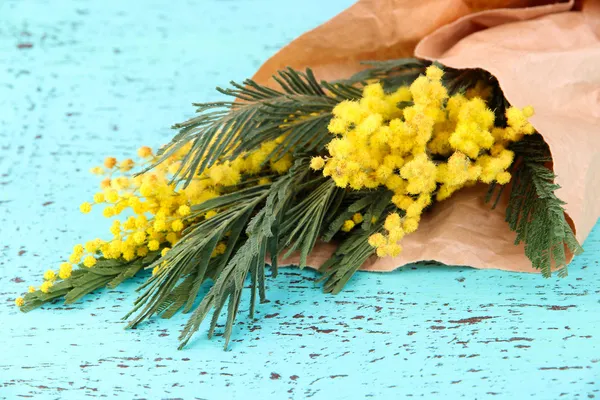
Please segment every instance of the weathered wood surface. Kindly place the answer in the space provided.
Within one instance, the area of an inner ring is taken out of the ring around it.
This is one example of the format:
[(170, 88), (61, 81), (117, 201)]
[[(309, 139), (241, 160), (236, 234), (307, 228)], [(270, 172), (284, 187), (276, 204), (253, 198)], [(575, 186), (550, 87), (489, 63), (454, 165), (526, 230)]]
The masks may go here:
[(568, 279), (544, 279), (539, 276), (453, 267), (415, 266), (387, 274), (359, 273), (341, 296), (324, 295), (314, 286), (315, 272), (287, 269), (275, 280), (269, 280), (268, 303), (259, 307), (259, 321), (240, 318), (230, 351), (222, 351), (222, 337), (209, 341), (200, 333), (185, 351), (176, 351), (177, 337), (186, 317), (151, 321), (135, 331), (124, 331), (121, 319), (134, 299), (135, 282), (87, 297), (75, 306), (52, 305), (23, 316), (12, 304), (29, 283), (38, 284), (46, 267), (56, 267), (74, 243), (105, 234), (109, 225), (100, 215), (79, 215), (78, 204), (94, 193), (96, 181), (86, 171), (107, 155), (127, 157), (141, 144), (157, 146), (170, 137), (169, 125), (193, 115), (192, 102), (215, 99), (213, 86), (249, 76), (263, 60), (294, 37), (350, 5), (350, 0), (289, 2), (277, 1), (41, 1), (5, 0), (0, 3), (0, 300), (0, 398), (79, 399), (91, 397), (215, 399), (234, 398), (322, 399), (359, 398), (508, 398), (567, 399), (600, 397), (600, 355), (599, 342), (600, 232), (597, 228), (585, 244), (586, 253), (573, 262)]

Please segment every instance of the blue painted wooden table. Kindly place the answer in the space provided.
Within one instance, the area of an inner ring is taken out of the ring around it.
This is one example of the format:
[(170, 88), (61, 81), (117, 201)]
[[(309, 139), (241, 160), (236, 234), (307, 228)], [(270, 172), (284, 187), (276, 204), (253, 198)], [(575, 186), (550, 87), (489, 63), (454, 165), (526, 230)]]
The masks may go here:
[(238, 398), (340, 399), (345, 398), (506, 398), (567, 399), (600, 397), (600, 351), (599, 344), (600, 228), (585, 243), (586, 253), (573, 262), (568, 279), (545, 279), (535, 275), (422, 265), (408, 267), (389, 274), (359, 273), (339, 296), (323, 295), (315, 284), (316, 272), (287, 269), (268, 285), (269, 303), (260, 306), (257, 322), (241, 316), (230, 351), (222, 351), (222, 337), (209, 341), (199, 334), (185, 351), (176, 351), (178, 333), (186, 319), (182, 315), (167, 321), (154, 319), (134, 331), (124, 331), (121, 319), (133, 301), (136, 282), (89, 296), (74, 306), (54, 305), (23, 315), (12, 304), (30, 283), (39, 284), (44, 269), (57, 266), (74, 243), (105, 234), (109, 224), (100, 215), (80, 215), (77, 204), (93, 195), (96, 182), (86, 171), (107, 156), (128, 157), (142, 144), (157, 146), (167, 141), (172, 133), (167, 127), (192, 115), (191, 103), (216, 98), (213, 86), (249, 77), (262, 61), (300, 33), (326, 20), (350, 4), (350, 0), (323, 1), (309, 0), (292, 5), (282, 1), (207, 0), (199, 1), (64, 1), (4, 0), (0, 3), (0, 300), (0, 398), (79, 399), (90, 397), (215, 399)]

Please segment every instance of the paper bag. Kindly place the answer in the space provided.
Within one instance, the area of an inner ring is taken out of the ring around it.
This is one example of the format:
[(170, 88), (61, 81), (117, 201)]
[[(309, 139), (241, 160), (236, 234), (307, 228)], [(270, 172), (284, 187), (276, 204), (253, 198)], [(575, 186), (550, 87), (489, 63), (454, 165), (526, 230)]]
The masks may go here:
[[(312, 68), (318, 78), (328, 80), (344, 78), (364, 68), (360, 61), (393, 59), (414, 56), (439, 62), (452, 68), (481, 68), (495, 75), (510, 104), (520, 107), (532, 104), (536, 113), (530, 121), (550, 146), (557, 183), (561, 186), (556, 195), (566, 203), (565, 210), (578, 239), (582, 244), (600, 216), (600, 7), (598, 2), (573, 2), (498, 0), (494, 1), (474, 0), (362, 0), (331, 20), (299, 37), (266, 62), (253, 78), (260, 83), (268, 84), (275, 71), (289, 66), (297, 69)], [(518, 271), (535, 272), (526, 256), (522, 245), (514, 246), (515, 235), (504, 220), (507, 195), (494, 211), (484, 200), (487, 185), (460, 190), (448, 200), (436, 204), (423, 217), (418, 231), (403, 238), (403, 254), (394, 258), (371, 258), (363, 265), (362, 270), (388, 271), (413, 262), (435, 260), (445, 264)], [(317, 268), (335, 251), (335, 244), (317, 244), (309, 260), (309, 265)], [(284, 263), (295, 264), (299, 259), (292, 257)]]

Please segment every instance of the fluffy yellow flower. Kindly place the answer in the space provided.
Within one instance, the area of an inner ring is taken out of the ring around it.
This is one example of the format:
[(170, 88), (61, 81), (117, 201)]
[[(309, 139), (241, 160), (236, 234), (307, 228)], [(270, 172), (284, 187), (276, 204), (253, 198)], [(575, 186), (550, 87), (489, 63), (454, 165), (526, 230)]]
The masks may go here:
[(109, 169), (112, 169), (117, 163), (117, 162), (116, 158), (112, 157), (106, 157), (104, 161), (104, 166)]
[(88, 202), (83, 202), (80, 206), (80, 211), (85, 214), (89, 213), (92, 209), (92, 205)]
[(97, 262), (96, 258), (90, 255), (89, 255), (85, 257), (83, 261), (84, 266), (88, 267), (89, 268), (93, 267)]
[(400, 226), (401, 220), (400, 215), (397, 213), (392, 213), (387, 216), (384, 224), (384, 228), (389, 231), (397, 228)]
[(325, 160), (321, 157), (313, 157), (311, 160), (310, 167), (314, 170), (322, 170), (325, 164)]
[(149, 251), (148, 247), (144, 246), (137, 248), (136, 255), (139, 257), (143, 257), (147, 255)]
[(129, 159), (124, 159), (119, 165), (119, 167), (120, 171), (125, 172), (131, 170), (134, 166), (135, 164), (133, 160)]
[(161, 244), (157, 241), (159, 240), (152, 240), (148, 242), (148, 249), (151, 251), (155, 251), (159, 249), (160, 245)]
[(85, 251), (87, 251), (89, 253), (94, 253), (99, 249), (101, 244), (103, 243), (101, 239), (96, 238), (96, 239), (86, 242), (85, 247)]
[(117, 191), (115, 190), (109, 190), (105, 192), (105, 200), (111, 203), (117, 203), (115, 202), (119, 201), (119, 196)]
[(15, 304), (17, 307), (21, 307), (23, 306), (25, 302), (23, 297), (17, 297), (15, 300)]
[(53, 281), (56, 279), (56, 275), (54, 271), (52, 270), (47, 270), (44, 274), (44, 279), (48, 281)]
[(115, 208), (111, 206), (107, 207), (106, 206), (103, 210), (103, 216), (107, 218), (109, 218), (115, 215)]
[(376, 234), (371, 235), (368, 240), (368, 242), (372, 247), (379, 248), (383, 246), (387, 243), (387, 241), (384, 235), (380, 233), (376, 233)]
[(138, 149), (137, 153), (140, 158), (147, 158), (152, 156), (153, 155), (152, 150), (150, 147), (146, 146), (143, 146)]
[(146, 238), (146, 233), (143, 231), (139, 231), (135, 233), (134, 232), (133, 239), (137, 244), (142, 244), (145, 242)]
[[(369, 241), (379, 256), (396, 255), (401, 251), (396, 242), (417, 229), (422, 213), (430, 205), (433, 194), (439, 202), (449, 197), (456, 191), (477, 182), (506, 184), (511, 178), (507, 170), (513, 160), (513, 155), (506, 147), (508, 143), (535, 131), (526, 119), (534, 113), (532, 108), (517, 109), (509, 108), (506, 113), (508, 127), (495, 127), (495, 115), (484, 102), (489, 96), (489, 86), (480, 81), (464, 95), (456, 93), (450, 97), (443, 83), (443, 70), (433, 64), (408, 87), (399, 88), (396, 92), (387, 95), (379, 83), (372, 83), (364, 87), (361, 100), (355, 101), (343, 101), (333, 108), (333, 117), (328, 127), (329, 131), (336, 136), (327, 146), (328, 155), (326, 159), (319, 157), (311, 160), (311, 169), (322, 170), (324, 177), (330, 177), (338, 187), (356, 190), (374, 189), (383, 186), (393, 192), (392, 203), (405, 213), (388, 215), (382, 234), (372, 235)], [(349, 222), (344, 228), (351, 230)]]
[(435, 65), (432, 65), (426, 68), (426, 77), (434, 81), (439, 81), (442, 79), (443, 75), (443, 70), (439, 68), (439, 67)]
[(106, 200), (105, 199), (104, 193), (98, 192), (100, 193), (96, 193), (93, 197), (94, 202), (97, 203), (102, 203)]
[(409, 219), (405, 219), (402, 225), (403, 230), (407, 233), (411, 233), (417, 230), (419, 222), (420, 221), (416, 218), (407, 218)]
[(40, 290), (44, 293), (49, 293), (51, 288), (52, 288), (53, 284), (51, 281), (44, 281), (40, 287)]
[(72, 273), (72, 264), (68, 263), (69, 262), (65, 262), (60, 265), (59, 270), (59, 277), (62, 279), (66, 279), (70, 277)]
[(215, 252), (217, 255), (221, 255), (225, 253), (227, 247), (225, 243), (221, 242), (215, 247)]
[(496, 176), (496, 179), (497, 183), (503, 185), (508, 183), (509, 182), (511, 178), (511, 174), (508, 172), (505, 171), (500, 173)]
[(178, 209), (178, 214), (181, 216), (186, 216), (190, 214), (191, 212), (191, 208), (187, 205), (181, 205)]
[(355, 227), (355, 222), (352, 220), (346, 220), (343, 224), (341, 230), (345, 232), (349, 232), (351, 230)]
[(177, 232), (181, 231), (184, 227), (184, 226), (183, 222), (179, 219), (176, 220), (171, 223), (171, 227), (173, 231)]
[(387, 256), (395, 257), (399, 255), (401, 253), (402, 249), (402, 248), (399, 244), (395, 243), (388, 243), (385, 247), (385, 252)]
[(362, 214), (358, 213), (355, 213), (352, 218), (352, 219), (355, 224), (359, 224), (363, 222), (363, 218)]

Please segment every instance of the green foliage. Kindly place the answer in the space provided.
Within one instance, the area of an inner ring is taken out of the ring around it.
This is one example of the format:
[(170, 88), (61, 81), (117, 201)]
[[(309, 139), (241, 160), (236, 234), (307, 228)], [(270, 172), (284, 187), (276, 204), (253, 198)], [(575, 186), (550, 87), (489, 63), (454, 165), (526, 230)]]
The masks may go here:
[(567, 276), (565, 248), (575, 254), (580, 254), (583, 250), (577, 241), (569, 223), (567, 222), (563, 206), (564, 202), (556, 197), (555, 192), (560, 186), (554, 183), (555, 175), (546, 165), (552, 161), (549, 149), (541, 136), (537, 135), (514, 144), (513, 149), (521, 159), (516, 168), (510, 199), (507, 209), (507, 221), (511, 229), (517, 232), (516, 243), (525, 242), (525, 254), (531, 260), (533, 267), (541, 270), (544, 276), (550, 277), (552, 265), (558, 269), (559, 276)]
[(566, 218), (563, 206), (565, 203), (556, 197), (555, 191), (561, 187), (554, 182), (555, 176), (551, 169), (547, 166), (552, 160), (549, 148), (540, 135), (536, 134), (513, 144), (511, 148), (515, 153), (516, 159), (514, 164), (512, 186), (506, 213), (506, 219), (511, 230), (517, 233), (515, 244), (524, 243), (526, 256), (530, 259), (534, 268), (541, 270), (544, 277), (551, 277), (552, 268), (556, 268), (560, 277), (567, 276), (567, 250), (575, 254), (580, 254), (583, 250), (579, 244)]
[(369, 236), (381, 230), (383, 223), (379, 222), (374, 224), (369, 224), (369, 229), (363, 229), (354, 234), (347, 236), (340, 244), (333, 256), (321, 266), (319, 270), (323, 273), (322, 277), (317, 281), (325, 281), (323, 289), (325, 292), (335, 294), (339, 293), (354, 274), (367, 260), (367, 259), (375, 254), (375, 249), (369, 245), (368, 240)]
[(196, 104), (199, 115), (189, 120), (174, 126), (179, 132), (163, 150), (157, 164), (161, 162), (186, 144), (192, 142), (192, 148), (182, 162), (182, 169), (176, 174), (187, 183), (197, 174), (219, 161), (237, 158), (240, 154), (257, 149), (263, 143), (277, 138), (285, 134), (284, 140), (278, 144), (265, 161), (276, 160), (291, 151), (293, 154), (322, 151), (331, 138), (327, 128), (333, 108), (342, 100), (359, 98), (362, 92), (353, 86), (341, 84), (333, 85), (317, 82), (311, 70), (307, 69), (305, 73), (290, 68), (278, 72), (274, 77), (279, 86), (278, 91), (249, 80), (240, 85), (231, 81), (232, 88), (228, 89), (217, 88), (218, 91), (237, 100), (233, 102), (216, 102)]
[[(334, 106), (344, 100), (358, 99), (361, 95), (361, 86), (372, 80), (380, 80), (388, 92), (409, 84), (429, 66), (429, 62), (413, 59), (402, 59), (382, 62), (369, 62), (370, 67), (346, 80), (329, 83), (317, 81), (311, 71), (300, 72), (287, 68), (274, 77), (280, 88), (274, 90), (247, 79), (242, 85), (231, 82), (232, 88), (217, 90), (237, 101), (196, 104), (199, 115), (174, 127), (180, 131), (162, 151), (160, 162), (188, 143), (193, 144), (174, 180), (185, 185), (196, 175), (217, 162), (232, 159), (258, 148), (266, 141), (283, 138), (266, 160), (276, 160), (291, 151), (296, 162), (286, 174), (271, 177), (272, 183), (254, 186), (258, 182), (244, 178), (244, 184), (229, 188), (226, 194), (193, 207), (189, 218), (195, 222), (185, 231), (182, 239), (161, 258), (159, 250), (134, 261), (100, 259), (94, 268), (75, 270), (71, 277), (54, 285), (48, 294), (37, 291), (26, 295), (22, 311), (28, 311), (56, 298), (63, 297), (68, 304), (101, 287), (114, 287), (144, 268), (157, 270), (139, 289), (140, 295), (125, 318), (131, 318), (128, 327), (134, 327), (153, 316), (169, 318), (178, 312), (189, 313), (189, 319), (180, 336), (182, 349), (212, 311), (207, 335), (213, 336), (220, 317), (226, 307), (225, 348), (229, 343), (240, 305), (245, 282), (250, 281), (249, 315), (252, 319), (258, 302), (266, 299), (266, 258), (270, 257), (272, 278), (277, 275), (279, 257), (298, 251), (302, 268), (318, 240), (339, 242), (337, 250), (320, 269), (325, 292), (337, 294), (375, 251), (368, 243), (369, 236), (381, 230), (385, 216), (391, 212), (403, 213), (390, 203), (393, 193), (386, 189), (355, 191), (337, 188), (332, 180), (312, 171), (309, 167), (311, 156), (325, 154), (326, 144), (334, 137), (327, 130)], [(581, 249), (565, 217), (563, 203), (555, 195), (554, 175), (547, 166), (551, 159), (549, 149), (538, 134), (513, 145), (517, 158), (512, 171), (514, 176), (506, 218), (511, 229), (517, 232), (516, 244), (524, 242), (526, 255), (545, 276), (550, 276), (552, 266), (558, 267), (560, 276), (566, 275), (566, 249), (577, 254)], [(507, 102), (495, 78), (481, 69), (457, 70), (445, 68), (444, 83), (451, 93), (464, 92), (481, 80), (487, 80), (493, 87), (489, 103), (496, 114), (497, 125), (504, 126)], [(356, 213), (363, 214), (363, 222), (350, 232), (340, 232), (344, 223)], [(500, 198), (496, 185), (491, 185), (487, 199)], [(226, 246), (225, 254), (215, 255), (215, 247), (224, 242)], [(218, 212), (213, 218), (204, 219), (205, 213), (212, 210)], [(205, 282), (212, 282), (206, 294), (201, 289)]]
[[(191, 218), (201, 213), (215, 209), (220, 211), (215, 217), (203, 220), (186, 231), (184, 237), (164, 256), (148, 268), (159, 267), (158, 271), (139, 289), (146, 289), (135, 302), (134, 308), (126, 315), (125, 319), (137, 312), (137, 316), (131, 320), (128, 326), (133, 327), (153, 315), (162, 311), (171, 310), (167, 315), (172, 315), (174, 304), (184, 307), (184, 312), (189, 312), (195, 301), (202, 283), (211, 276), (208, 272), (224, 271), (228, 260), (239, 245), (239, 239), (253, 212), (269, 195), (269, 184), (245, 189), (212, 199), (192, 208)], [(211, 256), (220, 240), (227, 241), (227, 251), (214, 262)], [(212, 274), (216, 276), (222, 272)]]
[(96, 265), (92, 268), (80, 268), (73, 271), (71, 277), (60, 281), (51, 287), (48, 293), (45, 293), (40, 290), (25, 294), (24, 299), (25, 303), (20, 311), (27, 312), (39, 307), (48, 302), (64, 297), (66, 304), (72, 304), (84, 296), (100, 288), (107, 287), (113, 289), (126, 280), (133, 277), (146, 266), (152, 264), (156, 259), (160, 257), (160, 252), (151, 252), (144, 257), (128, 262), (121, 260), (116, 260), (99, 258)]
[(413, 58), (404, 58), (400, 59), (381, 61), (366, 61), (362, 63), (369, 67), (355, 74), (350, 78), (334, 82), (335, 84), (350, 85), (365, 85), (369, 81), (375, 80), (380, 81), (387, 92), (391, 92), (402, 86), (410, 85), (420, 74), (424, 73), (426, 68), (430, 63), (426, 61)]
[[(285, 245), (292, 245), (292, 247), (301, 247), (303, 252), (309, 253), (319, 232), (310, 233), (315, 223), (308, 221), (308, 232), (304, 232), (304, 236), (299, 236), (296, 230), (288, 229), (283, 222), (290, 220), (301, 220), (305, 218), (303, 202), (298, 196), (304, 189), (317, 194), (319, 190), (314, 191), (309, 177), (308, 158), (302, 158), (297, 161), (287, 174), (279, 178), (269, 187), (265, 203), (249, 222), (246, 229), (246, 238), (227, 262), (216, 278), (213, 285), (192, 314), (180, 337), (182, 342), (180, 348), (186, 345), (210, 311), (214, 310), (208, 333), (210, 338), (213, 334), (222, 309), (228, 304), (224, 335), (226, 339), (225, 347), (227, 347), (239, 307), (244, 283), (249, 274), (251, 282), (250, 317), (253, 317), (256, 304), (257, 292), (262, 302), (265, 298), (265, 258), (270, 251), (272, 259), (276, 260)], [(322, 204), (327, 202), (330, 191), (322, 190), (322, 196), (313, 200)], [(276, 273), (277, 265), (275, 261), (272, 266), (274, 275)]]

